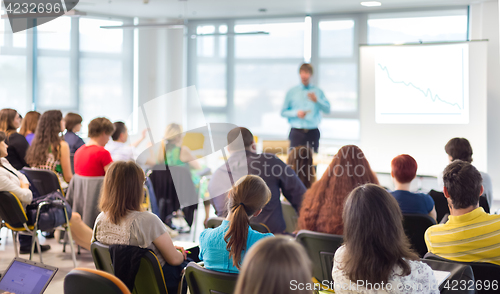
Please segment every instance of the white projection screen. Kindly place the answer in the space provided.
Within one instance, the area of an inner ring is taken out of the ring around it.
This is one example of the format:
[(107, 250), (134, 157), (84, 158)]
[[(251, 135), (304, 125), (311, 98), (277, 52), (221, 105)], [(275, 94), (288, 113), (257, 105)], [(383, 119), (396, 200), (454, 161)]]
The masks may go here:
[(487, 172), (487, 57), (487, 41), (410, 45), (376, 46), (360, 46), (360, 119), (361, 129), (360, 144), (375, 171), (380, 172), (390, 172), (390, 163), (392, 158), (400, 154), (409, 154), (416, 159), (419, 166), (417, 173), (421, 175), (438, 175), (449, 162), (444, 149), (446, 142), (453, 137), (463, 137), (469, 140), (473, 148), (473, 163), (479, 170)]

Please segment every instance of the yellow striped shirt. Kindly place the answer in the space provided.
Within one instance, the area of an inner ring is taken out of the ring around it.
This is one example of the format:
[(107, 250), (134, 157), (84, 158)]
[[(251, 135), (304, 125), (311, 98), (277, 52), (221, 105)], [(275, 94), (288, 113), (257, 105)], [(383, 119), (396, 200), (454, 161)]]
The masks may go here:
[(450, 216), (448, 222), (432, 226), (428, 228), (425, 234), (425, 240), (428, 250), (433, 253), (444, 258), (461, 262), (486, 262), (500, 265), (500, 215), (489, 215), (480, 207), (468, 213), (460, 216)]

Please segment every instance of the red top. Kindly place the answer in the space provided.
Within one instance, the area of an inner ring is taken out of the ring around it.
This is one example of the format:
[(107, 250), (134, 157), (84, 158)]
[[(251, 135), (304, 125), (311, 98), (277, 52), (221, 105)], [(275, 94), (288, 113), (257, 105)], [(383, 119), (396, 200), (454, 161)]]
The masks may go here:
[(88, 146), (83, 144), (75, 153), (74, 158), (74, 165), (75, 173), (81, 176), (104, 176), (105, 174), (104, 167), (113, 162), (112, 161), (111, 154), (103, 147), (95, 145)]

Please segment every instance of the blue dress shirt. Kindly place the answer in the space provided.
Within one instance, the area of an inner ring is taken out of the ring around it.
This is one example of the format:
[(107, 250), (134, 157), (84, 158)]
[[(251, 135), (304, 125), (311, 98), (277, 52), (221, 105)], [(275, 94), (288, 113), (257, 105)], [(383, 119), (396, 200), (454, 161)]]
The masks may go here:
[[(229, 273), (239, 273), (239, 271), (233, 264), (232, 258), (229, 258), (229, 252), (226, 248), (227, 244), (224, 239), (225, 234), (229, 228), (229, 221), (224, 220), (219, 227), (212, 229), (205, 229), (201, 234), (199, 239), (200, 249), (199, 258), (204, 261), (204, 267), (211, 270)], [(270, 233), (263, 234), (254, 230), (249, 226), (248, 231), (246, 248), (242, 251), (241, 258), (241, 262), (243, 261), (246, 251), (256, 242), (264, 238), (275, 236)]]
[[(316, 129), (320, 123), (321, 117), (320, 110), (326, 114), (330, 113), (330, 103), (326, 98), (322, 90), (317, 87), (311, 85), (305, 86), (301, 84), (295, 87), (294, 87), (288, 91), (281, 113), (282, 116), (287, 118), (292, 128), (305, 129)], [(310, 92), (314, 92), (317, 98), (317, 102), (311, 101), (307, 94)], [(305, 117), (301, 119), (297, 115), (298, 110), (308, 111)]]

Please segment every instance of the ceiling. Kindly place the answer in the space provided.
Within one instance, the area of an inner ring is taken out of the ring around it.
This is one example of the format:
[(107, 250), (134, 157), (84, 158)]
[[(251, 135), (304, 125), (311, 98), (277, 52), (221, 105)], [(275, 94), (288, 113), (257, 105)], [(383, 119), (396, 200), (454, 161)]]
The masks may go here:
[[(90, 13), (147, 18), (183, 18), (188, 19), (221, 18), (266, 17), (279, 16), (355, 12), (363, 12), (392, 9), (402, 9), (428, 7), (439, 7), (463, 5), (480, 2), (485, 2), (485, 0), (377, 0), (383, 3), (381, 7), (364, 7), (360, 5), (361, 0), (189, 0), (185, 1), (173, 0), (80, 0), (75, 9)], [(258, 12), (262, 8), (266, 8), (267, 12)], [(143, 1), (150, 1), (145, 5)]]

